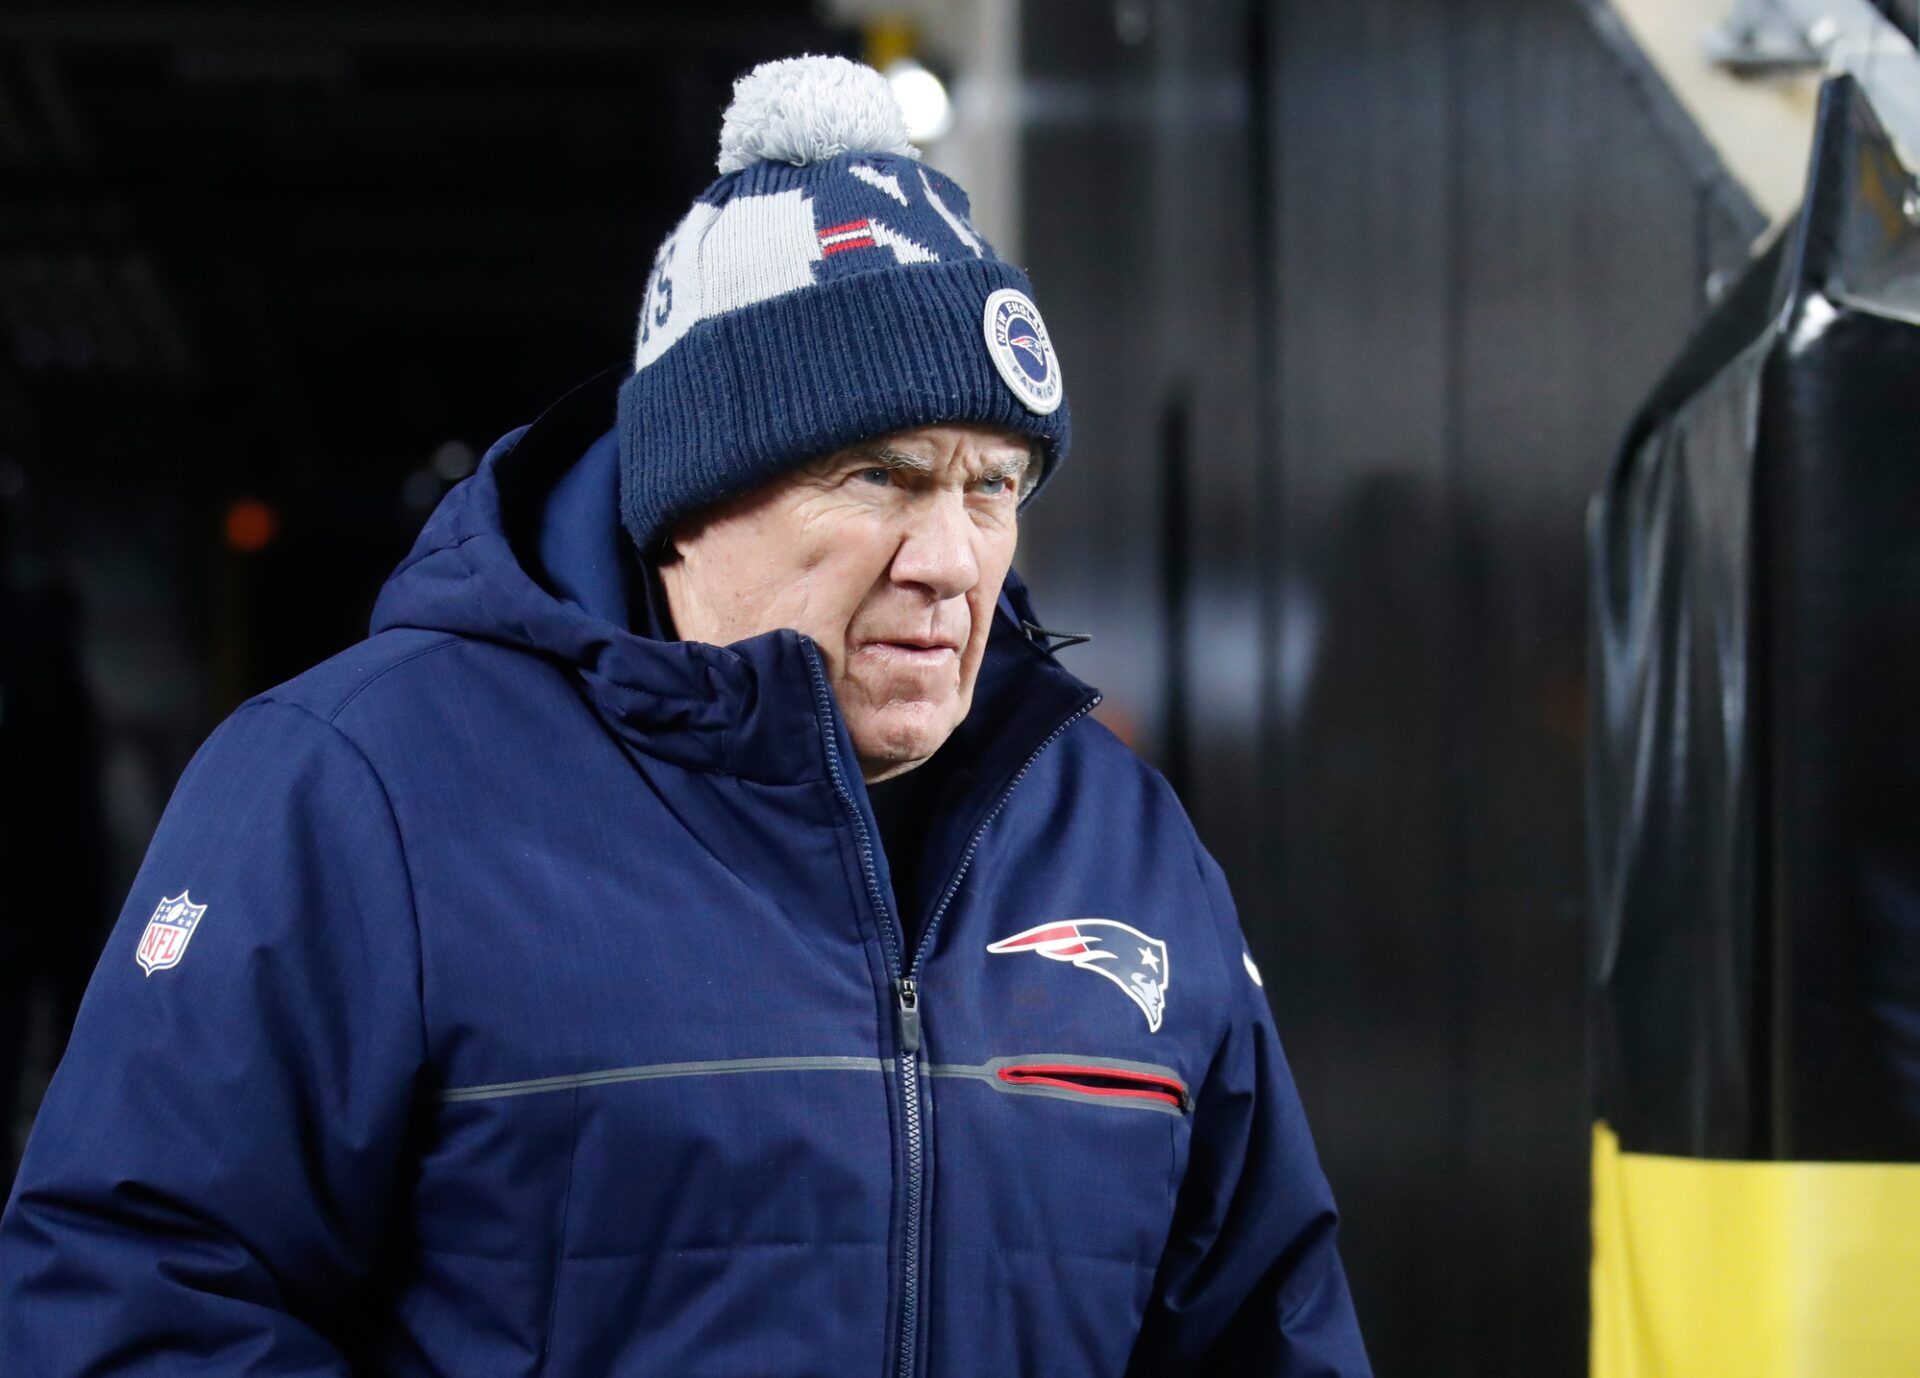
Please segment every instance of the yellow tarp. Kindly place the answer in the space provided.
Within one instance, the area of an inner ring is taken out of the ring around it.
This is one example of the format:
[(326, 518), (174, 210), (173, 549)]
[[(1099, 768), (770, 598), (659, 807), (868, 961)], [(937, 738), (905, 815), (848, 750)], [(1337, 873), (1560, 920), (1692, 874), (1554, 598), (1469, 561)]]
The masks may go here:
[(1920, 1378), (1920, 1165), (1719, 1161), (1623, 1153), (1611, 1131), (1602, 1123), (1595, 1129), (1593, 1159), (1592, 1375), (1596, 1378)]

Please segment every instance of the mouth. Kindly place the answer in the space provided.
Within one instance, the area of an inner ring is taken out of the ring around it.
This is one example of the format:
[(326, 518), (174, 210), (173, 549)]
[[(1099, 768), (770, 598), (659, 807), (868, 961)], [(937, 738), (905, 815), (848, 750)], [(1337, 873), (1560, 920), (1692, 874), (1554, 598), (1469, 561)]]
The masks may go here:
[(916, 637), (897, 640), (877, 639), (867, 641), (860, 649), (883, 661), (899, 665), (928, 666), (941, 664), (949, 657), (957, 657), (960, 649), (951, 642)]

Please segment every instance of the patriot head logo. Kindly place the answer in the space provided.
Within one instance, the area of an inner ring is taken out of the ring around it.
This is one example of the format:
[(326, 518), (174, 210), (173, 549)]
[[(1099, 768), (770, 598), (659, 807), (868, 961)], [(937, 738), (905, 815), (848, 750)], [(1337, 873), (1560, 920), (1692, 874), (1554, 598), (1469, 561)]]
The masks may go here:
[(1112, 919), (1085, 918), (1042, 924), (987, 945), (987, 952), (998, 954), (1029, 952), (1095, 972), (1116, 984), (1144, 1013), (1150, 1031), (1157, 1031), (1162, 1023), (1168, 979), (1168, 951), (1166, 943)]
[(1022, 371), (1036, 383), (1045, 383), (1049, 372), (1045, 348), (1032, 323), (1016, 314), (1010, 320), (1007, 340)]
[(136, 961), (146, 975), (178, 965), (207, 905), (193, 905), (186, 890), (180, 896), (162, 899), (146, 927), (136, 954)]
[(1016, 289), (1004, 288), (992, 293), (985, 303), (983, 327), (989, 353), (1002, 379), (1028, 409), (1043, 415), (1056, 411), (1063, 397), (1058, 360), (1038, 310), (1027, 296)]

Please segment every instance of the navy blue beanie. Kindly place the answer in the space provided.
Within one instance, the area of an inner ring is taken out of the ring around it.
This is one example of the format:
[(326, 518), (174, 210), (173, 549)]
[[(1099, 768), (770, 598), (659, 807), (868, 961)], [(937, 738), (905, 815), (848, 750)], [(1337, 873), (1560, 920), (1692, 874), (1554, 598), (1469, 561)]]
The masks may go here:
[(1070, 426), (1059, 363), (1022, 270), (999, 257), (968, 221), (969, 199), (955, 183), (917, 160), (898, 107), (879, 72), (838, 57), (805, 57), (764, 64), (738, 81), (722, 129), (720, 173), (658, 250), (645, 293), (633, 375), (620, 388), (618, 411), (621, 517), (634, 542), (650, 557), (674, 520), (849, 444), (915, 426), (957, 421), (996, 425), (1032, 438), (1041, 467), (1021, 506), (1050, 478), (1068, 449)]

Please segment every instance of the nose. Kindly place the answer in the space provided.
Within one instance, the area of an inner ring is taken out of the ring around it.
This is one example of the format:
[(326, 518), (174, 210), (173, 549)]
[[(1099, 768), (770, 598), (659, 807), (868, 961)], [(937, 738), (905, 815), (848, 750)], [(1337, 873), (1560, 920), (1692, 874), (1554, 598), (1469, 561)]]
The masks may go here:
[(890, 566), (890, 577), (894, 582), (924, 586), (938, 602), (966, 594), (980, 578), (980, 565), (975, 549), (976, 531), (961, 494), (940, 493), (914, 505), (904, 537)]

